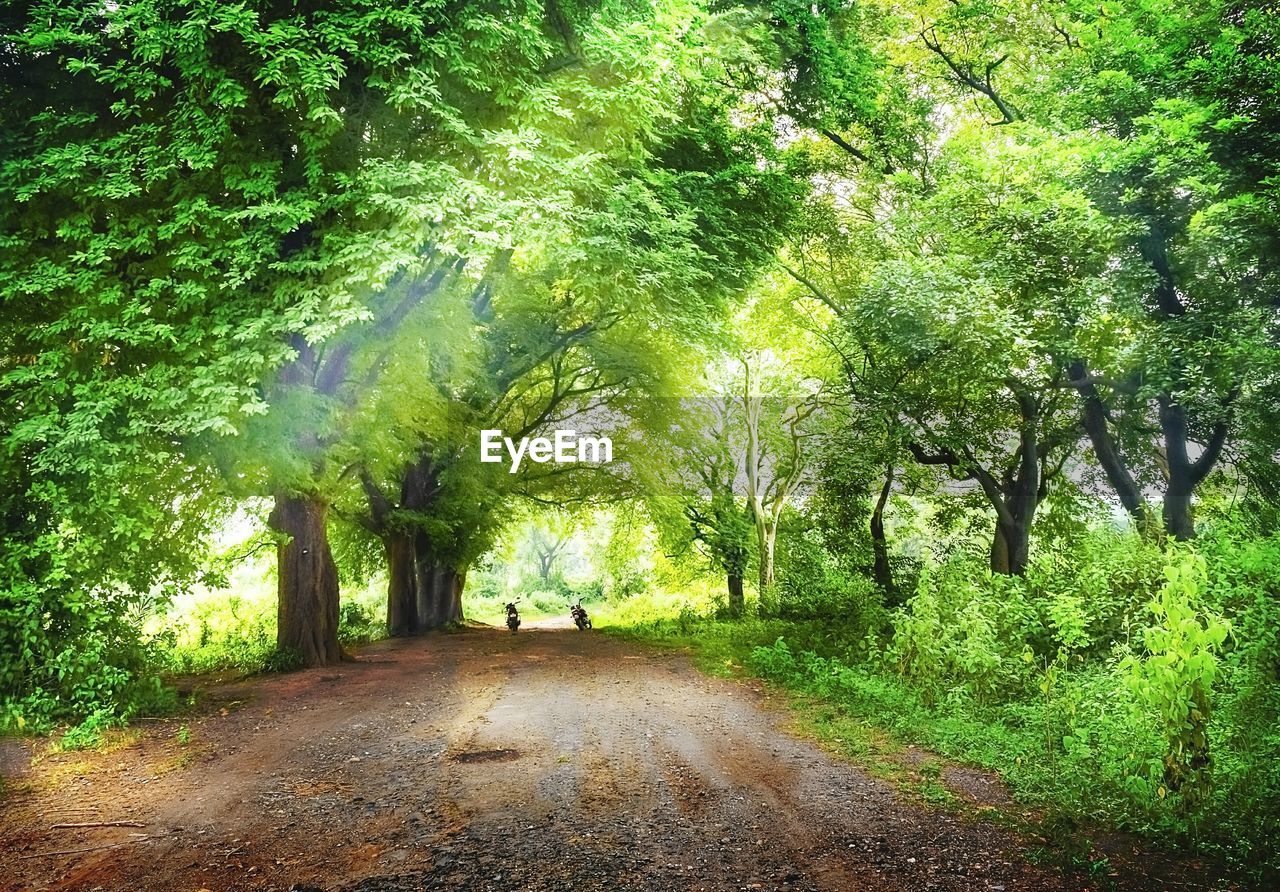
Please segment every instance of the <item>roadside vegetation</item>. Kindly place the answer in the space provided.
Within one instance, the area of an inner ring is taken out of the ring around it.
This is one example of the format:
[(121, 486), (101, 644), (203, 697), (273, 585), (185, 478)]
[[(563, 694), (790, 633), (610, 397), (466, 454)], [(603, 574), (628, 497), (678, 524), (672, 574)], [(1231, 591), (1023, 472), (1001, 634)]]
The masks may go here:
[[(693, 610), (647, 618), (613, 631), (636, 640), (689, 649), (704, 671), (727, 675), (753, 674), (798, 695), (805, 728), (853, 758), (870, 764), (909, 743), (1000, 774), (1019, 803), (1042, 808), (1060, 843), (1116, 828), (1137, 832), (1158, 846), (1185, 847), (1224, 862), (1242, 876), (1272, 877), (1278, 869), (1273, 839), (1280, 824), (1280, 699), (1275, 688), (1275, 651), (1246, 645), (1243, 630), (1276, 627), (1274, 600), (1258, 597), (1256, 586), (1275, 591), (1280, 539), (1251, 540), (1228, 531), (1164, 552), (1130, 535), (1110, 532), (1092, 537), (1088, 553), (1064, 554), (1033, 564), (1025, 581), (998, 580), (971, 554), (960, 552), (924, 566), (916, 591), (903, 606), (886, 611), (873, 599), (808, 600), (797, 612), (783, 602), (742, 621)], [(1092, 598), (1079, 599), (1080, 573), (1093, 577)], [(1092, 864), (1087, 847), (1078, 867)]]

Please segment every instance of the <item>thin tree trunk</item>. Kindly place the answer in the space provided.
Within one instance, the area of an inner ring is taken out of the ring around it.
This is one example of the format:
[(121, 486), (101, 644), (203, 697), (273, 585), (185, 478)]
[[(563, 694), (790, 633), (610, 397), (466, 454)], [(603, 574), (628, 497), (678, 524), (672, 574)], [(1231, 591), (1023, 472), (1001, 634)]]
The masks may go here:
[(1099, 463), (1122, 505), (1133, 519), (1139, 531), (1145, 533), (1149, 526), (1146, 503), (1142, 496), (1141, 490), (1115, 444), (1109, 425), (1106, 407), (1095, 385), (1088, 381), (1088, 370), (1084, 361), (1076, 361), (1069, 367), (1069, 374), (1077, 384), (1078, 391), (1083, 401), (1082, 421), (1084, 427)]
[(448, 606), (452, 596), (452, 582), (448, 568), (439, 564), (430, 567), (431, 583), (431, 610), (429, 614), (430, 630), (440, 629), (447, 625)]
[(884, 482), (870, 518), (870, 531), (873, 550), (873, 577), (884, 593), (885, 604), (896, 605), (898, 601), (896, 588), (888, 555), (887, 540), (884, 523), (884, 512), (891, 493), (894, 476), (894, 467), (888, 466)]
[(450, 568), (450, 580), (451, 584), (450, 597), (445, 614), (446, 622), (450, 625), (460, 625), (464, 619), (462, 604), (462, 595), (464, 591), (467, 572), (465, 568), (459, 569)]
[(437, 566), (433, 556), (419, 543), (415, 559), (416, 592), (417, 596), (415, 634), (419, 634), (439, 627), (439, 596)]
[(759, 591), (762, 596), (774, 582), (775, 570), (776, 535), (777, 529), (776, 524), (766, 522), (758, 527), (759, 563)]
[(327, 504), (317, 498), (278, 493), (269, 520), (270, 528), (289, 537), (277, 546), (278, 572), (278, 617), (277, 646), (281, 651), (296, 653), (305, 666), (328, 665), (343, 660), (344, 654), (338, 641), (339, 583), (327, 536)]
[(1031, 527), (1031, 518), (1028, 517), (1019, 521), (1010, 532), (1009, 536), (1010, 542), (1009, 553), (1011, 574), (1020, 577), (1025, 575), (1028, 566), (1030, 550), (1029, 546)]
[(990, 565), (993, 572), (1008, 575), (1023, 576), (1029, 560), (1029, 538), (1036, 510), (1045, 493), (1041, 464), (1041, 445), (1037, 430), (1039, 408), (1030, 394), (1020, 388), (1010, 387), (1018, 402), (1023, 421), (1015, 464), (1006, 471), (1003, 481), (999, 481), (988, 471), (975, 464), (973, 470), (997, 515), (990, 556)]
[(1188, 448), (1189, 436), (1188, 423), (1185, 411), (1172, 397), (1163, 394), (1160, 398), (1160, 422), (1165, 441), (1165, 452), (1168, 464), (1168, 479), (1162, 510), (1165, 531), (1179, 541), (1185, 541), (1196, 537), (1192, 510), (1192, 500), (1195, 489), (1212, 466), (1221, 447), (1221, 438), (1215, 437), (1216, 445), (1211, 444), (1196, 462), (1191, 461)]

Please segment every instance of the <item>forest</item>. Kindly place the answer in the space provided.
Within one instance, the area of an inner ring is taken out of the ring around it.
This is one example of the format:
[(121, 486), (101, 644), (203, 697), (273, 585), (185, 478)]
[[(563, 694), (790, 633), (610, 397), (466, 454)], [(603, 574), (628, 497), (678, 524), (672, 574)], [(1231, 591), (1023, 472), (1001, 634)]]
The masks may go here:
[[(803, 731), (846, 759), (891, 773), (889, 754), (909, 745), (998, 777), (1077, 877), (1124, 873), (1091, 838), (1112, 831), (1261, 888), (1280, 877), (1280, 4), (1271, 0), (28, 0), (0, 5), (0, 737), (37, 753), (127, 752), (148, 721), (170, 721), (186, 747), (210, 684), (340, 678), (381, 653), (457, 666), (515, 602), (528, 626), (500, 647), (536, 646), (580, 602), (604, 647), (687, 657), (708, 675), (759, 681), (791, 698)], [(896, 781), (927, 803), (954, 800), (937, 777), (899, 769)], [(0, 802), (34, 793), (17, 778), (0, 779)]]

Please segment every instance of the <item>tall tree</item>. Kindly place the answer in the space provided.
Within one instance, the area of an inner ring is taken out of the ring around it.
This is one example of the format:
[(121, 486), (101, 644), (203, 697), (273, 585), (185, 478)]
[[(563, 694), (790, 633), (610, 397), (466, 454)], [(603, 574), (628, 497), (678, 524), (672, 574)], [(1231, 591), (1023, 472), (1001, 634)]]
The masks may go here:
[[(480, 3), (450, 10), (429, 2), (385, 6), (352, 0), (258, 7), (193, 0), (140, 0), (131, 3), (43, 2), (6, 6), (0, 25), (0, 121), (7, 135), (0, 148), (0, 328), (6, 332), (2, 365), (5, 478), (25, 482), (27, 511), (50, 518), (48, 533), (23, 543), (23, 529), (4, 530), (26, 554), (3, 585), (33, 618), (60, 606), (69, 590), (88, 592), (111, 615), (170, 575), (192, 571), (211, 495), (218, 493), (204, 445), (211, 439), (233, 434), (277, 396), (260, 384), (338, 329), (365, 314), (362, 300), (416, 253), (425, 226), (470, 202), (468, 155), (440, 156), (440, 144), (469, 142), (461, 124), (486, 125), (528, 91), (497, 95), (492, 86), (541, 67), (553, 50), (541, 4)], [(13, 651), (33, 654), (24, 674), (93, 647), (74, 621), (62, 641)], [(323, 526), (288, 509), (276, 516), (298, 533)], [(462, 40), (492, 63), (478, 67), (457, 48)], [(336, 650), (327, 631), (314, 658), (331, 659)], [(75, 583), (55, 569), (73, 551)], [(47, 636), (38, 623), (26, 624), (27, 645)]]
[(1101, 324), (1095, 298), (1108, 280), (1113, 228), (1083, 195), (1044, 176), (1046, 169), (1064, 164), (1052, 148), (1036, 140), (988, 142), (987, 130), (960, 130), (931, 164), (930, 184), (907, 176), (869, 181), (854, 202), (888, 206), (888, 213), (850, 217), (830, 205), (816, 209), (814, 226), (795, 237), (793, 275), (839, 320), (844, 329), (836, 348), (850, 395), (884, 419), (917, 461), (947, 468), (952, 475), (975, 482), (997, 516), (990, 554), (993, 571), (1020, 574), (1026, 566), (1034, 514), (1080, 435), (1064, 391), (1067, 364), (1081, 338)]
[(711, 565), (723, 574), (726, 582), (728, 614), (734, 617), (742, 616), (745, 609), (745, 579), (749, 568), (753, 522), (751, 508), (741, 493), (742, 453), (739, 425), (741, 409), (732, 398), (703, 400), (696, 409), (683, 412), (695, 424), (681, 426), (681, 463), (688, 465), (688, 477), (679, 498), (692, 540), (700, 546)]
[(1147, 498), (1159, 493), (1161, 526), (1176, 539), (1194, 537), (1193, 503), (1196, 490), (1230, 452), (1233, 435), (1263, 395), (1274, 359), (1277, 205), (1273, 182), (1280, 159), (1275, 126), (1280, 117), (1274, 48), (1278, 14), (1270, 5), (1213, 0), (1188, 4), (1149, 0), (1114, 9), (1076, 1), (1052, 6), (1015, 2), (935, 5), (923, 40), (958, 89), (1024, 111), (1004, 119), (1025, 117), (1052, 129), (1064, 149), (1088, 160), (1075, 179), (1126, 236), (1114, 262), (1131, 267), (1134, 282), (1113, 295), (1112, 316), (1129, 337), (1101, 342), (1075, 356), (1070, 382), (1080, 395), (1083, 418), (1095, 454), (1121, 502), (1142, 529), (1155, 526)]
[(808, 442), (811, 436), (810, 423), (819, 406), (820, 391), (801, 387), (794, 394), (776, 390), (777, 383), (769, 381), (769, 371), (758, 355), (742, 359), (742, 388), (745, 488), (756, 533), (758, 561), (758, 589), (762, 594), (773, 584), (776, 544), (780, 518), (803, 481), (810, 461)]
[[(333, 333), (293, 339), (294, 357), (271, 390), (288, 423), (286, 448), (296, 459), (267, 472), (277, 505), (270, 521), (281, 535), (279, 646), (299, 652), (306, 663), (319, 664), (338, 658), (335, 618), (339, 594), (322, 520), (335, 498), (336, 477), (351, 467), (377, 463), (379, 458), (352, 448), (354, 410), (373, 391), (410, 384), (403, 374), (383, 380), (383, 371), (402, 358), (386, 346), (406, 324), (421, 332), (422, 319), (456, 318), (491, 302), (494, 279), (507, 267), (517, 234), (572, 213), (611, 180), (613, 167), (633, 158), (632, 144), (669, 115), (666, 106), (676, 87), (655, 76), (619, 78), (613, 70), (641, 53), (662, 47), (680, 27), (664, 5), (587, 9), (575, 17), (555, 6), (517, 5), (508, 12), (525, 17), (509, 35), (497, 18), (482, 18), (500, 40), (500, 62), (452, 85), (452, 130), (423, 132), (396, 117), (385, 135), (377, 129), (382, 119), (361, 103), (361, 114), (345, 114), (346, 126), (367, 134), (359, 151), (374, 151), (384, 141), (397, 147), (397, 164), (431, 164), (452, 181), (452, 192), (415, 185), (400, 196), (398, 219), (384, 221), (422, 238), (428, 246), (416, 255), (386, 258), (382, 268), (394, 270), (385, 284), (371, 289)], [(418, 528), (414, 560), (431, 562), (414, 570), (413, 590), (401, 596), (416, 603), (414, 628), (459, 620), (460, 543), (431, 546)], [(449, 461), (421, 447), (405, 467), (398, 510), (423, 514), (447, 490)], [(388, 561), (404, 560), (406, 534), (375, 497), (368, 520), (386, 540)], [(565, 108), (599, 108), (609, 121), (565, 119)], [(453, 78), (448, 66), (467, 67), (470, 63), (453, 52), (442, 56), (440, 78)], [(453, 313), (425, 306), (432, 297), (460, 302)], [(475, 281), (457, 281), (468, 261), (484, 270)], [(295, 401), (308, 402), (310, 427), (297, 412)], [(447, 19), (448, 28), (470, 28), (466, 20)], [(401, 567), (392, 567), (392, 580), (408, 579)], [(398, 628), (405, 609), (391, 610)], [(344, 464), (329, 461), (333, 453), (344, 455)], [(478, 36), (468, 35), (468, 47), (479, 45)], [(500, 101), (484, 99), (488, 90)]]
[[(392, 569), (390, 604), (422, 603), (422, 586), (415, 592), (399, 581), (457, 574), (478, 551), (467, 545), (467, 527), (447, 517), (458, 508), (443, 480), (474, 482), (460, 514), (490, 530), (489, 515), (513, 497), (532, 498), (550, 473), (492, 474), (475, 469), (479, 430), (500, 429), (511, 439), (548, 433), (553, 426), (575, 417), (628, 429), (654, 410), (644, 391), (658, 391), (675, 343), (693, 345), (715, 335), (729, 300), (767, 258), (781, 224), (793, 210), (798, 189), (778, 159), (768, 128), (735, 123), (722, 100), (719, 82), (704, 73), (684, 84), (673, 118), (656, 131), (652, 143), (635, 145), (633, 161), (581, 189), (573, 205), (526, 225), (501, 274), (477, 289), (461, 314), (454, 342), (439, 349), (430, 373), (434, 401), (451, 406), (448, 433), (429, 427), (407, 431), (402, 463), (394, 478), (400, 499), (371, 497), (371, 522), (394, 536), (415, 538), (414, 548), (396, 544), (387, 554), (410, 555), (434, 568), (413, 574)], [(378, 505), (399, 509), (402, 523), (389, 526), (376, 519), (389, 513)], [(447, 531), (453, 543), (447, 549), (434, 544), (432, 531)], [(460, 619), (460, 600), (449, 609), (428, 614)], [(420, 631), (432, 626), (419, 622), (392, 626)], [(408, 608), (392, 607), (388, 615), (406, 615)], [(560, 497), (577, 498), (562, 487)]]

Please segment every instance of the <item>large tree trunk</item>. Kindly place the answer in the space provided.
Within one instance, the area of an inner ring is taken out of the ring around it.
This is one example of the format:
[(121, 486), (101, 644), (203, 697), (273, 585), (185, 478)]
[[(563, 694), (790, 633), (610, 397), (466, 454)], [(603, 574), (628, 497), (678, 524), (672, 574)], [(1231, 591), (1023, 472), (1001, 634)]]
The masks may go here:
[(728, 609), (731, 616), (738, 617), (743, 615), (745, 608), (744, 581), (741, 573), (730, 573), (727, 578), (728, 598)]
[(426, 549), (420, 547), (417, 566), (417, 633), (446, 628), (462, 622), (463, 618), (461, 599), (466, 574), (440, 562)]
[(413, 534), (391, 530), (384, 539), (384, 545), (388, 568), (387, 613), (388, 634), (393, 637), (411, 636), (417, 631), (418, 619), (418, 581)]
[(274, 509), (269, 518), (270, 528), (289, 537), (277, 547), (278, 571), (278, 620), (277, 645), (280, 650), (298, 654), (305, 666), (322, 666), (340, 661), (345, 656), (338, 641), (339, 583), (327, 536), (327, 504), (317, 498), (279, 493), (276, 497)]
[(1004, 523), (997, 521), (990, 550), (990, 567), (993, 573), (1011, 575), (1009, 545)]
[(417, 580), (416, 622), (415, 634), (439, 628), (440, 624), (439, 593), (439, 568), (429, 550), (419, 543), (415, 560), (415, 572)]
[(456, 569), (450, 568), (449, 573), (451, 585), (447, 607), (445, 612), (446, 622), (450, 625), (458, 625), (463, 622), (462, 597), (465, 586), (466, 568)]
[(884, 593), (885, 603), (892, 606), (899, 603), (891, 566), (889, 562), (887, 542), (884, 523), (884, 513), (892, 488), (894, 477), (894, 470), (891, 466), (887, 469), (884, 482), (870, 518), (870, 530), (873, 553), (873, 577)]
[(1029, 560), (1029, 545), (1031, 518), (1016, 520), (1013, 524), (997, 522), (991, 547), (990, 564), (992, 572), (1006, 575), (1023, 576)]
[(1179, 541), (1185, 541), (1195, 538), (1195, 530), (1192, 509), (1192, 500), (1193, 486), (1184, 475), (1171, 476), (1164, 498), (1162, 510), (1165, 531)]

